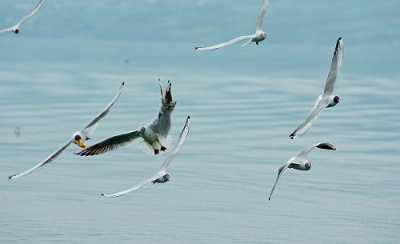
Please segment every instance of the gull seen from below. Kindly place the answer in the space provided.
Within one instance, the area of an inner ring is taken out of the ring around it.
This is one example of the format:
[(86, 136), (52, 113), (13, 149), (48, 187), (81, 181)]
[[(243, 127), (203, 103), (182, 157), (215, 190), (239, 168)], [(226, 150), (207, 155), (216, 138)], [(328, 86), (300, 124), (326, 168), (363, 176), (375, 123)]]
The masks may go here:
[(247, 45), (253, 42), (257, 45), (261, 42), (266, 39), (267, 34), (262, 30), (263, 26), (264, 18), (266, 14), (268, 8), (269, 2), (269, 0), (262, 0), (262, 3), (260, 11), (256, 21), (256, 31), (254, 34), (250, 35), (240, 36), (226, 42), (206, 47), (195, 47), (195, 50), (201, 51), (210, 50), (214, 50), (229, 46), (237, 43), (242, 41), (246, 41), (242, 46), (242, 47)]
[(329, 73), (326, 81), (324, 90), (323, 94), (319, 96), (314, 105), (310, 113), (303, 123), (302, 123), (288, 136), (292, 139), (294, 139), (298, 136), (304, 135), (311, 126), (314, 120), (316, 120), (323, 109), (332, 107), (337, 105), (340, 100), (339, 96), (333, 95), (333, 91), (335, 82), (339, 73), (340, 67), (342, 63), (343, 53), (344, 49), (343, 48), (343, 41), (341, 37), (337, 40), (336, 44)]
[(39, 10), (42, 6), (46, 0), (40, 0), (33, 10), (28, 14), (21, 18), (18, 23), (13, 26), (12, 26), (8, 28), (2, 29), (1, 28), (0, 33), (8, 32), (12, 32), (16, 34), (18, 34), (20, 31), (20, 26), (26, 21), (30, 18), (34, 16)]
[(154, 155), (158, 155), (160, 151), (166, 151), (167, 147), (161, 143), (166, 140), (171, 126), (171, 114), (176, 106), (176, 101), (173, 101), (171, 90), (171, 83), (169, 80), (167, 87), (164, 92), (160, 83), (161, 99), (161, 107), (157, 117), (150, 123), (136, 130), (118, 135), (110, 137), (83, 150), (76, 155), (85, 156), (90, 156), (102, 154), (120, 147), (137, 139), (142, 138), (145, 144), (153, 150)]
[(291, 158), (283, 165), (278, 169), (278, 172), (277, 177), (270, 193), (268, 199), (270, 200), (280, 177), (288, 168), (291, 169), (301, 170), (305, 171), (310, 170), (311, 166), (311, 162), (307, 157), (310, 152), (315, 148), (317, 148), (327, 150), (336, 150), (336, 149), (332, 144), (328, 143), (320, 143), (315, 145), (314, 145), (302, 151), (295, 156)]
[(170, 175), (167, 170), (169, 166), (176, 156), (182, 147), (190, 131), (190, 116), (188, 116), (186, 120), (185, 124), (180, 134), (177, 142), (172, 151), (168, 155), (161, 167), (159, 171), (153, 176), (143, 181), (137, 185), (133, 187), (126, 190), (111, 194), (106, 194), (102, 193), (101, 195), (105, 197), (118, 197), (130, 193), (130, 192), (138, 190), (147, 184), (152, 183), (154, 184), (159, 183), (165, 183), (169, 181)]
[(101, 113), (100, 113), (92, 120), (81, 130), (78, 131), (73, 134), (72, 138), (68, 140), (65, 144), (54, 152), (43, 161), (33, 167), (32, 168), (21, 173), (10, 176), (9, 177), (10, 180), (25, 176), (31, 173), (37, 169), (51, 162), (57, 158), (72, 142), (82, 148), (86, 148), (85, 141), (89, 140), (93, 133), (99, 121), (105, 117), (109, 112), (114, 104), (116, 103), (120, 96), (125, 83), (123, 82), (120, 87), (117, 93), (112, 100)]

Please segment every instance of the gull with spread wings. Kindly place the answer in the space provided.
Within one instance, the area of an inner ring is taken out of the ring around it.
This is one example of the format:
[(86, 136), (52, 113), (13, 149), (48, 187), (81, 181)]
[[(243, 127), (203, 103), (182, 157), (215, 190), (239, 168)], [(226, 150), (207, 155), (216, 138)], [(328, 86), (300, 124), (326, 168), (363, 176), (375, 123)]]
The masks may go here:
[(320, 113), (323, 109), (332, 107), (337, 105), (340, 100), (339, 96), (333, 95), (333, 91), (335, 82), (339, 73), (340, 67), (342, 63), (343, 53), (344, 49), (343, 48), (343, 41), (341, 37), (337, 40), (336, 44), (329, 73), (326, 81), (324, 90), (323, 94), (319, 96), (312, 109), (310, 113), (303, 123), (302, 123), (288, 136), (292, 139), (294, 139), (298, 136), (305, 134), (307, 130), (311, 127), (313, 121), (317, 119)]
[(168, 168), (171, 163), (175, 158), (178, 153), (182, 147), (190, 131), (190, 116), (188, 116), (186, 120), (185, 124), (181, 132), (177, 142), (172, 151), (168, 155), (161, 167), (159, 171), (153, 176), (143, 181), (137, 185), (133, 187), (126, 190), (111, 194), (106, 194), (102, 193), (101, 195), (105, 197), (115, 198), (129, 193), (138, 190), (147, 184), (152, 183), (154, 184), (159, 183), (167, 183), (170, 179), (170, 175), (168, 172)]
[(311, 162), (307, 157), (310, 152), (315, 148), (317, 148), (327, 150), (336, 150), (336, 149), (332, 144), (328, 143), (319, 143), (315, 145), (314, 145), (309, 148), (305, 149), (299, 153), (295, 156), (291, 158), (283, 165), (278, 169), (278, 172), (277, 177), (270, 193), (268, 199), (270, 200), (280, 177), (288, 168), (291, 169), (301, 170), (305, 171), (310, 170), (311, 166)]
[(8, 28), (7, 28), (0, 30), (0, 33), (7, 32), (12, 32), (16, 34), (18, 34), (20, 31), (20, 26), (26, 21), (37, 13), (42, 6), (46, 0), (40, 0), (33, 10), (28, 14), (21, 18), (18, 23)]
[(77, 153), (77, 155), (84, 156), (90, 156), (102, 154), (115, 149), (133, 141), (137, 139), (142, 138), (144, 142), (147, 146), (151, 147), (154, 152), (154, 155), (158, 155), (160, 151), (165, 151), (167, 148), (161, 142), (167, 138), (170, 129), (171, 123), (171, 114), (176, 106), (176, 101), (173, 101), (171, 90), (171, 83), (172, 82), (168, 81), (168, 86), (164, 92), (160, 84), (161, 96), (161, 108), (159, 112), (157, 117), (149, 124), (144, 126), (139, 129), (130, 132), (117, 135), (108, 138), (85, 149)]
[(210, 50), (214, 50), (229, 46), (237, 43), (243, 41), (247, 41), (241, 46), (245, 46), (253, 42), (257, 45), (261, 42), (266, 39), (267, 34), (262, 30), (263, 26), (264, 18), (266, 14), (269, 3), (269, 0), (262, 0), (262, 3), (260, 11), (256, 21), (256, 31), (255, 33), (250, 35), (240, 36), (226, 42), (206, 47), (195, 47), (195, 50), (201, 51)]
[(85, 141), (89, 140), (93, 133), (99, 121), (105, 117), (109, 112), (113, 106), (117, 101), (121, 95), (122, 89), (124, 86), (124, 81), (120, 87), (117, 93), (112, 100), (101, 113), (100, 113), (92, 120), (81, 130), (78, 131), (73, 134), (72, 138), (68, 140), (65, 144), (54, 152), (43, 161), (36, 165), (30, 169), (18, 174), (15, 174), (9, 177), (10, 180), (25, 176), (31, 173), (37, 169), (44, 166), (49, 163), (55, 160), (69, 145), (73, 143), (77, 145), (81, 148), (86, 148)]

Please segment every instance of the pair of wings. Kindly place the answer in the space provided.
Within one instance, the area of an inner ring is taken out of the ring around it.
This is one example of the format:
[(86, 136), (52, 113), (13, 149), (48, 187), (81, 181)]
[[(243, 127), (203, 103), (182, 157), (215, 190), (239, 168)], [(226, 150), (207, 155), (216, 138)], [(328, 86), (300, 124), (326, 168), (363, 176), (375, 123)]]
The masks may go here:
[(322, 142), (314, 145), (301, 151), (295, 156), (288, 160), (288, 162), (281, 166), (278, 170), (277, 178), (276, 179), (269, 195), (268, 199), (271, 200), (272, 195), (275, 189), (280, 177), (291, 165), (296, 164), (299, 162), (307, 160), (308, 155), (313, 149), (318, 148), (326, 150), (336, 150), (335, 146), (330, 143), (324, 142)]
[[(252, 34), (254, 35), (250, 35), (240, 36), (226, 42), (207, 47), (195, 47), (195, 50), (201, 51), (210, 50), (214, 50), (229, 46), (245, 40), (252, 41), (250, 40), (256, 36), (256, 34)], [(261, 31), (263, 26), (265, 16), (268, 8), (269, 2), (269, 0), (262, 0), (261, 8), (258, 17), (257, 15), (256, 26), (256, 32)], [(250, 42), (246, 42), (243, 46), (247, 45)]]
[(165, 176), (163, 175), (167, 174), (167, 170), (171, 163), (175, 158), (178, 152), (179, 152), (183, 145), (190, 131), (190, 116), (188, 116), (186, 120), (185, 124), (181, 132), (180, 133), (178, 140), (172, 151), (170, 152), (165, 160), (161, 166), (160, 170), (153, 176), (126, 190), (111, 194), (100, 194), (103, 196), (112, 198), (121, 196), (137, 190), (159, 178)]
[(316, 120), (323, 109), (327, 107), (330, 102), (329, 99), (333, 92), (335, 82), (337, 78), (339, 72), (343, 57), (343, 45), (342, 38), (339, 38), (336, 43), (336, 45), (331, 64), (330, 69), (325, 85), (323, 94), (319, 96), (312, 109), (310, 113), (307, 117), (304, 122), (303, 122), (296, 128), (294, 132), (291, 133), (289, 137), (293, 139), (299, 135), (303, 135), (311, 126), (314, 120)]
[[(107, 115), (113, 106), (117, 101), (121, 95), (122, 89), (124, 86), (124, 82), (123, 82), (120, 87), (117, 93), (112, 100), (105, 108), (102, 112), (101, 112), (94, 118), (81, 130), (82, 134), (87, 135), (88, 137), (93, 133), (95, 128), (97, 125), (97, 123)], [(42, 167), (56, 159), (72, 142), (71, 138), (62, 146), (54, 152), (43, 161), (39, 163), (30, 169), (18, 174), (16, 174), (9, 176), (9, 179), (16, 179), (27, 175), (31, 173), (37, 169)]]
[(30, 13), (22, 17), (19, 22), (15, 25), (11, 27), (0, 30), (0, 33), (12, 31), (14, 29), (12, 28), (18, 27), (27, 20), (31, 17), (35, 15), (39, 10), (42, 6), (46, 0), (40, 0), (34, 8)]

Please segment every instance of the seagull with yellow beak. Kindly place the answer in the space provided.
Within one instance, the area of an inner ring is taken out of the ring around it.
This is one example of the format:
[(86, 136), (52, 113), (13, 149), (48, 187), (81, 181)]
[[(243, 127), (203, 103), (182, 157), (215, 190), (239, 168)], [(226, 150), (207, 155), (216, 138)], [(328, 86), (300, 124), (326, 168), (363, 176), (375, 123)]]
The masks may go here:
[(71, 144), (75, 144), (81, 148), (86, 148), (85, 142), (90, 139), (90, 137), (93, 133), (99, 121), (105, 117), (109, 112), (114, 104), (116, 103), (120, 96), (125, 83), (123, 82), (120, 87), (117, 93), (112, 100), (101, 113), (100, 113), (86, 125), (83, 129), (78, 131), (73, 134), (72, 138), (68, 140), (68, 142), (54, 152), (43, 161), (36, 165), (30, 169), (18, 174), (16, 174), (9, 176), (10, 180), (18, 178), (30, 174), (37, 169), (42, 167), (47, 164), (53, 161)]

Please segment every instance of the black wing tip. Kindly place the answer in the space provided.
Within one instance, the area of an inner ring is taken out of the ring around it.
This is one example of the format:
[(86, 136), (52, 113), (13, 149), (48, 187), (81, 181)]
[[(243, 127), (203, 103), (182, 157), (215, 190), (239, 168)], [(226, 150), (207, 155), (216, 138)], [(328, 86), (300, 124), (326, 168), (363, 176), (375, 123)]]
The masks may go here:
[(290, 140), (291, 139), (295, 139), (295, 135), (296, 137), (295, 133), (293, 133), (289, 135)]
[(8, 176), (8, 179), (11, 180), (17, 175), (10, 175), (12, 176)]
[(195, 49), (193, 50), (197, 50), (203, 47), (198, 46), (193, 48)]
[(187, 117), (188, 120), (192, 118), (191, 117), (189, 114)]
[(100, 196), (104, 197), (105, 195), (105, 193), (101, 193)]
[(121, 84), (121, 86), (125, 86), (125, 82), (124, 80)]

